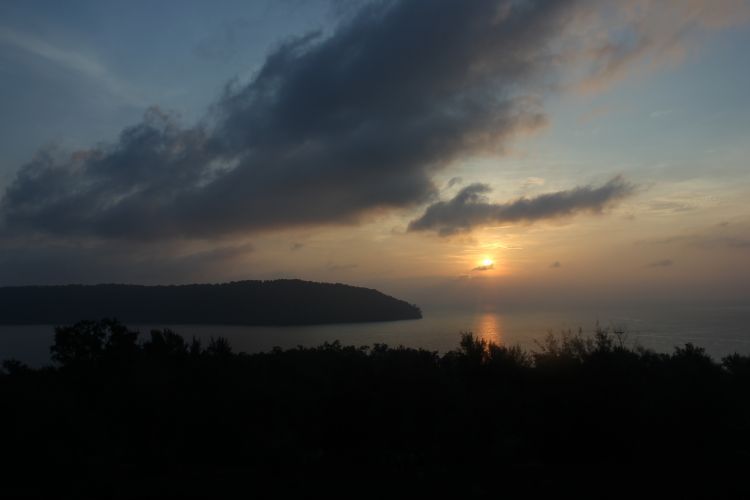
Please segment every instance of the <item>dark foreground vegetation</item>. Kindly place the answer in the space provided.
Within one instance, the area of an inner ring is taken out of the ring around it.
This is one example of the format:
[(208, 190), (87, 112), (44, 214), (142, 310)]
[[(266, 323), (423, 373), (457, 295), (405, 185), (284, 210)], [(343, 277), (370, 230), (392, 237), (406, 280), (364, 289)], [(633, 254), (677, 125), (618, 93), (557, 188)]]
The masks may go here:
[[(233, 353), (227, 341), (218, 338), (206, 345), (186, 340), (169, 330), (153, 331), (144, 339), (118, 322), (102, 321), (57, 328), (51, 354), (55, 365), (37, 370), (6, 360), (0, 380), (3, 477), (0, 493), (48, 491), (106, 495), (220, 494), (235, 490), (264, 497), (270, 490), (310, 497), (312, 491), (338, 489), (351, 498), (402, 494), (453, 493), (463, 498), (539, 487), (551, 478), (539, 469), (552, 464), (637, 465), (604, 499), (645, 471), (708, 464), (746, 463), (750, 457), (750, 356), (733, 355), (716, 362), (690, 343), (668, 355), (626, 346), (621, 335), (603, 330), (590, 337), (570, 334), (549, 338), (534, 352), (491, 344), (465, 333), (457, 350), (443, 354), (400, 347), (346, 347), (337, 343), (257, 354)], [(594, 477), (579, 470), (574, 477), (589, 484)], [(510, 470), (525, 472), (525, 480), (507, 476)]]
[(242, 281), (220, 284), (201, 284), (170, 286), (153, 286), (106, 284), (89, 286), (81, 285), (0, 287), (0, 324), (69, 324), (86, 317), (116, 317), (127, 323), (156, 324), (234, 324), (257, 325), (297, 325), (386, 321), (422, 318), (421, 311), (417, 306), (384, 294), (377, 290), (341, 284), (322, 283), (290, 279), (265, 281)]

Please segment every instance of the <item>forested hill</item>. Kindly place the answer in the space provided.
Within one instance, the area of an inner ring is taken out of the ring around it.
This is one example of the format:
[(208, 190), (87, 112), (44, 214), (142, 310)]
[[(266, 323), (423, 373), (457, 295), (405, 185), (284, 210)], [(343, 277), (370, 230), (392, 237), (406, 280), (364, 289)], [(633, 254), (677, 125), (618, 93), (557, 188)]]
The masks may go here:
[(0, 324), (58, 324), (75, 322), (84, 319), (115, 318), (129, 323), (182, 324), (294, 325), (384, 321), (422, 318), (418, 307), (375, 290), (341, 284), (318, 283), (299, 280), (275, 280), (271, 281), (243, 281), (220, 284), (201, 284), (170, 286), (147, 286), (114, 284), (46, 286), (0, 287)]

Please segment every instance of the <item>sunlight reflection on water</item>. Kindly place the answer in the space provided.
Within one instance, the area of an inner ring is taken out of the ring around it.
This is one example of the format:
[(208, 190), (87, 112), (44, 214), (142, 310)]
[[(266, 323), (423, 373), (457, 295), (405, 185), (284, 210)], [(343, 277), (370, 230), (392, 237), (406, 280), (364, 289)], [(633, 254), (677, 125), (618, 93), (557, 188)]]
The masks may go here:
[(486, 312), (478, 316), (474, 327), (473, 332), (481, 338), (499, 345), (503, 343), (504, 336), (503, 333), (503, 324), (501, 314), (490, 312)]

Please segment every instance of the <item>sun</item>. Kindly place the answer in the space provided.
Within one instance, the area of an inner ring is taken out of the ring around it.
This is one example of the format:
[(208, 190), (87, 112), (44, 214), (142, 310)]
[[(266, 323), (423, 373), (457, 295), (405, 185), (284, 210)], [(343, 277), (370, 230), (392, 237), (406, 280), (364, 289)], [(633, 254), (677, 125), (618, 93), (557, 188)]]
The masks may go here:
[(488, 258), (484, 258), (481, 262), (481, 265), (485, 267), (490, 267), (494, 265), (494, 261), (492, 259)]

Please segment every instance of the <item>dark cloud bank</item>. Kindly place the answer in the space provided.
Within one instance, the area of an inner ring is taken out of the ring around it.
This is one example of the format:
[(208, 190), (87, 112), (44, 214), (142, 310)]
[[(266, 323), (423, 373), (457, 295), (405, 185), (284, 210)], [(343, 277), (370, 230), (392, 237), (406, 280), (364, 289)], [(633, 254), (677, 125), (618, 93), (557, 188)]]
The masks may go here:
[(633, 192), (635, 188), (619, 176), (598, 187), (587, 186), (542, 195), (532, 198), (522, 198), (506, 203), (492, 203), (484, 195), (492, 190), (487, 184), (472, 184), (460, 190), (452, 200), (437, 202), (429, 206), (421, 217), (411, 222), (409, 226), (409, 231), (420, 231), (433, 230), (442, 236), (447, 236), (479, 226), (496, 225), (519, 222), (533, 222), (539, 220), (568, 216), (581, 212), (600, 212), (609, 205)]
[[(510, 134), (545, 122), (536, 100), (557, 64), (551, 48), (574, 12), (575, 1), (430, 0), (369, 2), (347, 18), (328, 38), (315, 33), (287, 41), (274, 50), (248, 85), (229, 84), (201, 125), (186, 129), (158, 108), (150, 109), (142, 122), (123, 131), (117, 143), (61, 157), (44, 151), (21, 169), (1, 200), (0, 211), (7, 234), (37, 233), (70, 238), (89, 236), (101, 238), (152, 239), (172, 237), (202, 237), (308, 224), (353, 222), (372, 209), (413, 206), (434, 197), (433, 174), (457, 158), (500, 148)], [(560, 194), (519, 205), (496, 207), (474, 203), (486, 188), (474, 185), (461, 192), (465, 199), (434, 206), (412, 228), (438, 227), (442, 232), (467, 226), (463, 220), (434, 216), (450, 207), (474, 210), (467, 225), (494, 219), (515, 220), (545, 216)], [(623, 193), (624, 183), (617, 181), (597, 190), (584, 189), (570, 192), (571, 197), (590, 197), (590, 209)]]

